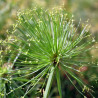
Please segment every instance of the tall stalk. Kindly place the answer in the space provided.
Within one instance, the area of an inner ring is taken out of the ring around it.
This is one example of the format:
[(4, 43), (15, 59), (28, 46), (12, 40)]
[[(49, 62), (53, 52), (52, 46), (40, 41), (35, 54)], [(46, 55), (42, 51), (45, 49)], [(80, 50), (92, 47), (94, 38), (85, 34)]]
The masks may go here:
[(53, 79), (55, 68), (56, 67), (52, 66), (51, 69), (47, 83), (44, 94), (43, 98), (48, 98), (49, 93), (52, 85)]

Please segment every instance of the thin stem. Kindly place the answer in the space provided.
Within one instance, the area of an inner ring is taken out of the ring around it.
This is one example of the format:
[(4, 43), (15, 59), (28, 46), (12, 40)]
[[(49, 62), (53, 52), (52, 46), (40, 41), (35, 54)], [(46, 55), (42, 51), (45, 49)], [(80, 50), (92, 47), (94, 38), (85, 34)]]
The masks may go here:
[(60, 97), (61, 98), (62, 98), (62, 94), (61, 85), (60, 72), (58, 67), (56, 67), (56, 75), (58, 88), (59, 93)]
[(55, 69), (54, 71), (55, 67), (53, 66), (52, 65), (51, 70), (48, 80), (45, 91), (43, 98), (48, 98), (49, 93), (51, 88), (53, 77), (54, 73)]

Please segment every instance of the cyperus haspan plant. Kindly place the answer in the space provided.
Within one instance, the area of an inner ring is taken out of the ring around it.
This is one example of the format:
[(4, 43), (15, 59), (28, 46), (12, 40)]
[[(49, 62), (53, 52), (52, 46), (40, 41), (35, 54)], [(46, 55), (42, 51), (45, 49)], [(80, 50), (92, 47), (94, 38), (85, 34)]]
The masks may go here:
[[(25, 95), (24, 93), (23, 97), (26, 97), (28, 93), (32, 91), (32, 92), (39, 87), (43, 92), (43, 86), (44, 88), (46, 84), (46, 87), (43, 93), (42, 97), (44, 98), (48, 98), (49, 92), (50, 91), (54, 75), (56, 75), (57, 84), (60, 97), (61, 98), (62, 98), (62, 94), (60, 74), (61, 71), (65, 73), (68, 78), (74, 86), (78, 91), (78, 92), (84, 96), (74, 84), (70, 78), (69, 75), (73, 77), (78, 83), (82, 89), (90, 91), (90, 90), (86, 84), (74, 73), (77, 72), (81, 74), (82, 74), (81, 70), (80, 70), (82, 66), (88, 66), (88, 62), (84, 61), (86, 57), (84, 53), (90, 49), (91, 48), (87, 47), (87, 46), (92, 43), (92, 40), (90, 39), (84, 43), (82, 42), (86, 40), (84, 39), (91, 36), (88, 33), (88, 28), (89, 26), (87, 24), (84, 26), (82, 31), (78, 32), (77, 31), (77, 27), (76, 29), (73, 22), (73, 18), (67, 15), (65, 10), (61, 9), (54, 9), (51, 11), (38, 8), (35, 8), (31, 10), (22, 11), (18, 13), (18, 18), (17, 22), (14, 26), (14, 30), (12, 34), (15, 38), (13, 43), (11, 43), (14, 48), (15, 46), (16, 51), (20, 53), (20, 55), (17, 60), (15, 64), (15, 68), (17, 68), (19, 76), (16, 80), (29, 79), (23, 83), (24, 84), (15, 89), (12, 90), (14, 91), (25, 86), (26, 88)], [(9, 94), (13, 91), (11, 91), (7, 94)], [(46, 83), (47, 80), (47, 85)]]

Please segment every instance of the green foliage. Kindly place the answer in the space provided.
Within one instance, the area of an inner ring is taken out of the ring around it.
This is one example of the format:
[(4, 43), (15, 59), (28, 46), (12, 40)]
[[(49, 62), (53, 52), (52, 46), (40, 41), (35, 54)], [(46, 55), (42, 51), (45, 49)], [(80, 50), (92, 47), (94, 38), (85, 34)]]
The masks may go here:
[[(71, 15), (67, 14), (65, 10), (61, 8), (57, 9), (57, 8), (52, 9), (52, 11), (50, 10), (46, 10), (39, 8), (33, 8), (35, 9), (22, 11), (18, 13), (18, 18), (17, 22), (14, 26), (13, 24), (14, 29), (11, 36), (13, 36), (9, 39), (10, 43), (9, 44), (14, 48), (13, 53), (17, 53), (14, 60), (13, 61), (13, 66), (12, 75), (11, 73), (12, 80), (18, 81), (18, 87), (13, 88), (6, 94), (8, 97), (12, 95), (12, 93), (18, 90), (23, 89), (24, 89), (23, 93), (17, 97), (28, 97), (28, 95), (31, 91), (33, 97), (38, 96), (43, 96), (44, 94), (44, 98), (48, 98), (49, 92), (51, 89), (53, 77), (56, 74), (58, 89), (61, 98), (62, 98), (62, 89), (61, 85), (60, 76), (61, 72), (64, 72), (66, 75), (78, 91), (78, 92), (84, 96), (80, 91), (74, 84), (70, 78), (69, 77), (69, 75), (75, 79), (83, 90), (84, 91), (86, 90), (90, 92), (89, 86), (81, 80), (75, 72), (79, 74), (83, 74), (80, 69), (84, 66), (91, 66), (89, 65), (93, 63), (87, 61), (85, 53), (94, 47), (88, 48), (89, 45), (92, 44), (92, 39), (88, 39), (90, 40), (85, 43), (81, 43), (86, 39), (84, 38), (90, 37), (89, 33), (88, 32), (88, 24), (84, 25), (83, 29), (77, 33), (77, 28), (75, 28), (73, 21), (74, 21)], [(38, 92), (43, 91), (39, 94), (41, 95), (36, 94), (35, 91), (38, 93)], [(45, 87), (46, 86), (46, 87), (45, 92), (43, 90)], [(46, 80), (47, 82), (47, 86), (46, 84)]]

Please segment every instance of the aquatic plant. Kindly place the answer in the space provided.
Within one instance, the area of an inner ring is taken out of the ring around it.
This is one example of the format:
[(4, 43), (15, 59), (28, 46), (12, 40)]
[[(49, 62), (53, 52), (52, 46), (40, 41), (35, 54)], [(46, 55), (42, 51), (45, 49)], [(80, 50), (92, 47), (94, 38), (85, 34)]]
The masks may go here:
[[(77, 32), (78, 27), (75, 27), (73, 17), (63, 9), (61, 8), (55, 8), (51, 10), (45, 10), (41, 8), (33, 8), (35, 9), (31, 9), (18, 12), (18, 19), (15, 25), (13, 25), (14, 28), (12, 34), (12, 38), (8, 40), (11, 40), (13, 37), (13, 41), (9, 44), (14, 47), (14, 51), (16, 51), (17, 55), (15, 59), (16, 60), (14, 64), (16, 71), (15, 77), (12, 78), (18, 81), (22, 81), (24, 83), (21, 85), (19, 84), (17, 88), (12, 89), (7, 95), (9, 95), (13, 92), (21, 88), (24, 89), (25, 87), (25, 92), (22, 97), (26, 97), (29, 93), (34, 91), (38, 91), (38, 88), (43, 98), (48, 98), (51, 88), (54, 76), (56, 76), (57, 84), (60, 97), (61, 98), (62, 98), (62, 89), (61, 84), (60, 73), (63, 72), (78, 91), (80, 94), (84, 96), (84, 92), (83, 94), (74, 84), (70, 77), (70, 76), (74, 78), (76, 80), (83, 91), (88, 91), (91, 95), (92, 97), (91, 90), (88, 85), (84, 82), (82, 80), (76, 73), (83, 75), (83, 66), (90, 66), (91, 63), (87, 61), (85, 53), (94, 47), (89, 47), (89, 45), (91, 45), (94, 40), (89, 36), (91, 36), (88, 31), (89, 26), (88, 24), (84, 24), (82, 28), (84, 28), (78, 32), (78, 30)], [(88, 38), (88, 40), (85, 39)], [(38, 96), (37, 93), (36, 96)]]

